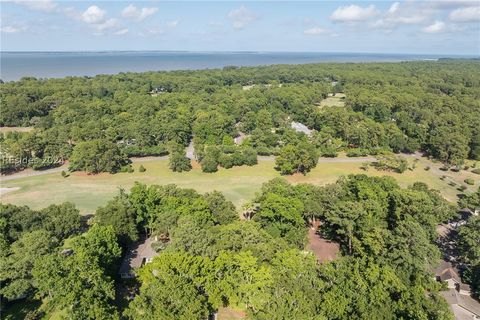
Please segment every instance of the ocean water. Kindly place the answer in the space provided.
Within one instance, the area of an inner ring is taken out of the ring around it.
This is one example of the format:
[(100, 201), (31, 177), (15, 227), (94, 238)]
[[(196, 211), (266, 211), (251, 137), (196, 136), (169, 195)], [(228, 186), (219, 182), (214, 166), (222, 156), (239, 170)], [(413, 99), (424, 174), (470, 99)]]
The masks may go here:
[(138, 51), (111, 51), (107, 52), (0, 52), (0, 78), (4, 81), (18, 80), (23, 77), (52, 78), (71, 76), (92, 76), (100, 74), (115, 74), (121, 72), (131, 72), (181, 70), (191, 70), (213, 68), (219, 68), (232, 65), (239, 66), (252, 66), (278, 64), (298, 64), (322, 62), (394, 62), (410, 60), (434, 60), (446, 56), (436, 55), (397, 54), (343, 53), (293, 53), (271, 52), (184, 52)]

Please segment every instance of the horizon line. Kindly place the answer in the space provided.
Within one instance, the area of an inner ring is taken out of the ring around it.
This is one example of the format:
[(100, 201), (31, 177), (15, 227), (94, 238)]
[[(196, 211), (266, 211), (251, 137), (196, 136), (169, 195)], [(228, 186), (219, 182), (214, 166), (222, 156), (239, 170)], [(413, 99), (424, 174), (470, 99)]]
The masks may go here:
[(200, 50), (196, 51), (188, 50), (0, 50), (0, 54), (3, 53), (111, 53), (115, 52), (122, 53), (122, 52), (126, 53), (130, 52), (135, 53), (149, 52), (166, 53), (202, 53), (247, 54), (260, 54), (265, 53), (269, 54), (274, 53), (286, 53), (293, 54), (297, 53), (314, 54), (368, 54), (391, 55), (414, 55), (437, 56), (451, 56), (480, 57), (480, 54), (450, 53), (423, 53), (401, 52), (396, 53), (386, 52), (374, 52), (370, 51), (366, 52), (358, 51), (360, 52), (352, 51), (280, 51), (258, 50)]

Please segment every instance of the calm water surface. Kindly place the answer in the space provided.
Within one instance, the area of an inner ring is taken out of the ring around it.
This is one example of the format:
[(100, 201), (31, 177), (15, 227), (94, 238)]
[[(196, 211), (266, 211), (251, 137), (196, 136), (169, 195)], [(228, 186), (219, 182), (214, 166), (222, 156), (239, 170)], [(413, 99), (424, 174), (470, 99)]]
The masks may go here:
[(320, 62), (392, 62), (414, 60), (436, 59), (442, 57), (433, 55), (397, 54), (334, 53), (298, 53), (224, 52), (117, 52), (0, 52), (0, 78), (5, 81), (18, 80), (23, 77), (30, 76), (41, 78), (46, 78), (72, 76), (93, 76), (99, 74), (113, 74), (121, 72), (131, 72), (205, 69), (210, 68), (218, 68), (231, 65), (240, 66), (252, 66), (276, 64), (298, 64)]

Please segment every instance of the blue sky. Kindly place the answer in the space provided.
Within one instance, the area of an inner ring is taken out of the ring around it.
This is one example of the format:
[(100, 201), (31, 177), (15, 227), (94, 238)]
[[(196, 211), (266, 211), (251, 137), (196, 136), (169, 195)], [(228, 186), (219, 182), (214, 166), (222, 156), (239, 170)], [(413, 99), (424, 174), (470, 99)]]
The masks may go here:
[(6, 1), (2, 0), (0, 17), (1, 31), (1, 50), (10, 51), (171, 50), (208, 51), (303, 51), (326, 52), (378, 52), (387, 53), (480, 54), (480, 0), (404, 1), (221, 1), (212, 2), (196, 1), (74, 1), (37, 0), (33, 1), (18, 0)]

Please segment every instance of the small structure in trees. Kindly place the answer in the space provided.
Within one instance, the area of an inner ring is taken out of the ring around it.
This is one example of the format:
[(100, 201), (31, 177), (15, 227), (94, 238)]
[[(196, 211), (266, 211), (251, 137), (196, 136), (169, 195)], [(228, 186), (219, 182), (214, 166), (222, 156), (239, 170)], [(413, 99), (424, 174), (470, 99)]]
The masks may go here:
[(154, 257), (159, 254), (154, 250), (152, 246), (158, 241), (158, 237), (150, 237), (135, 243), (130, 246), (127, 253), (124, 258), (121, 264), (120, 268), (118, 272), (123, 279), (134, 278), (136, 275), (135, 270), (152, 261)]
[(311, 136), (312, 132), (307, 126), (301, 123), (293, 121), (291, 124), (291, 128), (295, 130), (296, 132), (300, 132), (306, 134), (307, 136)]

